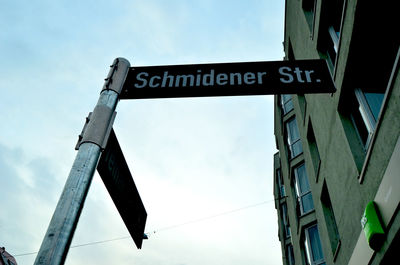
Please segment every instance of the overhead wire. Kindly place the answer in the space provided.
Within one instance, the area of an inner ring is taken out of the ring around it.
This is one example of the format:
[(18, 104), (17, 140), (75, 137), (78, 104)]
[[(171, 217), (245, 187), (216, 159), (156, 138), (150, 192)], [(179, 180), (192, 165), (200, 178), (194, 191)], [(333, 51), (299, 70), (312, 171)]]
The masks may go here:
[[(269, 201), (265, 201), (235, 209), (204, 217), (193, 220), (187, 221), (182, 223), (164, 227), (148, 232), (145, 232), (146, 235), (155, 234), (161, 231), (164, 231), (178, 228), (179, 227), (188, 225), (204, 221), (222, 216), (245, 210), (256, 207), (275, 201), (276, 200), (267, 200)], [(125, 236), (121, 237), (98, 241), (94, 241), (86, 243), (78, 244), (70, 246), (70, 249), (75, 248), (93, 245), (106, 243), (131, 238), (131, 236)], [(35, 252), (30, 252), (13, 255), (15, 257), (25, 256), (37, 254), (39, 252), (37, 251)]]
[(255, 207), (260, 206), (267, 203), (274, 201), (275, 200), (268, 200), (270, 201), (266, 201), (255, 204), (250, 205), (235, 209), (223, 212), (205, 217), (204, 217), (197, 219), (188, 221), (178, 224), (165, 227), (154, 230), (153, 233), (160, 232), (158, 231), (163, 231), (177, 228), (179, 227), (188, 225), (200, 222), (219, 217), (221, 216), (230, 214), (244, 210)]

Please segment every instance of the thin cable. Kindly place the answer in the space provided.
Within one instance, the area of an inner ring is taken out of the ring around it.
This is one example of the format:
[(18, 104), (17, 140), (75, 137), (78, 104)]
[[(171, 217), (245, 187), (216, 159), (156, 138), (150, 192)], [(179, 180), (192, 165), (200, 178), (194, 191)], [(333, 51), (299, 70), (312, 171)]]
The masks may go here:
[(32, 252), (28, 253), (25, 253), (21, 254), (13, 255), (13, 257), (24, 256), (37, 254), (39, 252)]
[(131, 236), (125, 236), (123, 237), (122, 237), (111, 239), (99, 241), (97, 241), (81, 244), (71, 246), (70, 248), (74, 248), (86, 246), (91, 245), (106, 243), (108, 242), (121, 240), (129, 238), (131, 238)]
[[(191, 224), (200, 222), (211, 219), (230, 214), (251, 208), (260, 206), (270, 202), (276, 201), (274, 200), (268, 200), (270, 201), (266, 201), (246, 206), (228, 211), (223, 212), (205, 217), (189, 221), (179, 224), (169, 226), (154, 230), (151, 232), (145, 232), (145, 234), (149, 235), (150, 233), (154, 234), (160, 231), (163, 231), (173, 229)], [(96, 241), (70, 246), (70, 249), (92, 245), (101, 244), (109, 242), (122, 240), (124, 239), (131, 238), (131, 236), (123, 236), (125, 237), (120, 237), (112, 239), (104, 240), (100, 241)], [(33, 255), (39, 253), (37, 252), (28, 252), (30, 253), (25, 253), (14, 255), (13, 256), (15, 257)]]
[[(77, 245), (70, 246), (70, 249), (80, 247), (99, 244), (110, 242), (113, 241), (123, 240), (124, 239), (131, 238), (131, 236), (125, 236), (123, 237), (122, 237), (111, 239), (99, 241), (95, 241), (81, 244), (77, 244)], [(39, 252), (32, 252), (28, 253), (25, 253), (21, 254), (13, 255), (14, 257), (30, 255), (36, 254)]]
[(153, 231), (152, 233), (156, 233), (156, 232), (168, 230), (177, 228), (183, 226), (196, 223), (226, 215), (230, 214), (244, 210), (255, 207), (260, 206), (267, 203), (274, 201), (275, 200), (268, 200), (270, 201), (266, 201), (255, 204), (250, 205), (235, 209), (229, 211), (223, 212), (217, 214), (204, 217), (198, 219), (192, 220), (179, 224), (169, 226), (158, 229)]

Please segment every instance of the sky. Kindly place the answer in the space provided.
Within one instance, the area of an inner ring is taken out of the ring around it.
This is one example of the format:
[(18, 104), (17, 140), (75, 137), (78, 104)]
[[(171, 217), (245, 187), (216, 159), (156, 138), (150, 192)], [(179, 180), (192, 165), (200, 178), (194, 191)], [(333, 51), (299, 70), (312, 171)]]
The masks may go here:
[[(0, 109), (1, 113), (0, 156), (0, 243), (21, 265), (33, 263), (76, 155), (74, 148), (87, 115), (94, 109), (110, 65), (116, 57), (125, 57), (134, 66), (263, 61), (277, 61), (283, 58), (283, 35), (284, 1), (267, 0), (229, 1), (163, 1), (159, 0), (137, 1), (18, 0), (12, 1), (0, 0)], [(127, 100), (119, 101), (114, 129), (148, 214), (146, 229), (149, 239), (144, 241), (141, 251), (137, 249), (98, 174), (94, 176), (65, 264), (126, 264), (197, 265), (282, 264), (276, 212), (273, 199), (273, 155), (276, 151), (273, 130), (273, 96), (239, 96), (199, 98)]]

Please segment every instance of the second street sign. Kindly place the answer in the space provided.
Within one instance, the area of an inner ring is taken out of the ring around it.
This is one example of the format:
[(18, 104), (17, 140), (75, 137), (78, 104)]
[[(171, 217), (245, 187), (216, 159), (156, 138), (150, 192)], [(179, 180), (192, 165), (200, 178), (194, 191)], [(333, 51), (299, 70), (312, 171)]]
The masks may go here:
[(258, 62), (232, 63), (185, 65), (130, 67), (120, 98), (125, 99), (158, 98), (189, 97), (224, 96), (253, 95), (292, 94), (317, 93), (335, 93), (335, 87), (325, 59), (316, 60), (280, 61)]
[(112, 129), (105, 149), (100, 158), (97, 169), (111, 197), (136, 245), (140, 250), (144, 236), (144, 231), (147, 218), (147, 213), (133, 179), (121, 149), (113, 129)]

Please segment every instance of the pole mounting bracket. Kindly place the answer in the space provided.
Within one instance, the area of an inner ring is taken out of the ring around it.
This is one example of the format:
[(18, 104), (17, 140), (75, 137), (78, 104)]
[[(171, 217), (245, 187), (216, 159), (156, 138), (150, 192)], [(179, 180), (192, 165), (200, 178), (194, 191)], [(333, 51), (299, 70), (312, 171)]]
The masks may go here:
[[(86, 118), (86, 121), (82, 130), (81, 134), (79, 135), (77, 143), (74, 150), (79, 150), (79, 147), (82, 143), (89, 142), (93, 143), (97, 145), (103, 150), (105, 149), (112, 127), (114, 120), (115, 120), (116, 112), (112, 113), (111, 109), (105, 106), (96, 106), (93, 112), (90, 112)], [(111, 117), (111, 120), (108, 118)]]

